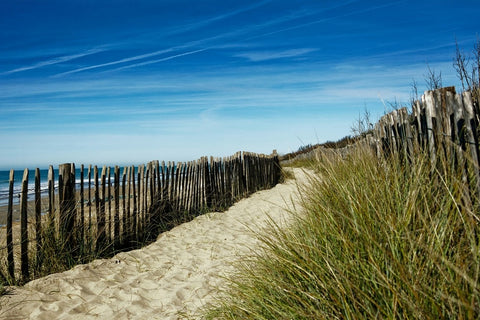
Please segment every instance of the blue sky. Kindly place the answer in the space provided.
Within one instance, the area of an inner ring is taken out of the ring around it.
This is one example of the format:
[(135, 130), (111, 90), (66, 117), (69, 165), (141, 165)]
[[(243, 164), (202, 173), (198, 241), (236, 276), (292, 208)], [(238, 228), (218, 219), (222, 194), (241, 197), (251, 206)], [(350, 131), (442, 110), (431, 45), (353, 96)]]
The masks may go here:
[(455, 40), (467, 54), (472, 48), (479, 31), (480, 2), (476, 0), (438, 1), (312, 1), (247, 1), (211, 1), (161, 0), (152, 1), (100, 0), (1, 0), (0, 6), (0, 169), (55, 165), (65, 162), (92, 164), (141, 164), (153, 159), (181, 161), (192, 160), (204, 155), (226, 156), (240, 150), (269, 153), (276, 148), (281, 154), (293, 151), (302, 145), (338, 139), (351, 133), (352, 124), (366, 107), (375, 118), (384, 114), (386, 101), (409, 101), (412, 79), (417, 80), (420, 92), (426, 89), (424, 78), (428, 65), (436, 71), (441, 71), (444, 85), (458, 85), (452, 63), (455, 52)]

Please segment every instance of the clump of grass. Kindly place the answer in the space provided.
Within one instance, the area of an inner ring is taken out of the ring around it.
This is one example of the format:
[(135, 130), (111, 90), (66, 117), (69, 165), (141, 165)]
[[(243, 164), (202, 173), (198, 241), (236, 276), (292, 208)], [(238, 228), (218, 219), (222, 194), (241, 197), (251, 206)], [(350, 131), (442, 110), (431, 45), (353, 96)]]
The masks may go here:
[(360, 150), (343, 159), (327, 159), (317, 162), (317, 173), (310, 176), (309, 186), (301, 190), (304, 209), (296, 215), (296, 221), (290, 229), (283, 229), (273, 226), (266, 235), (261, 236), (262, 249), (247, 262), (240, 265), (230, 287), (206, 313), (206, 319), (372, 319), (376, 318), (461, 319), (477, 319), (480, 315), (480, 260), (478, 201), (468, 190), (462, 180), (461, 170), (454, 170), (448, 165), (432, 166), (428, 156), (420, 155), (407, 162), (395, 157), (382, 161), (366, 150)]
[(296, 159), (286, 165), (285, 166), (285, 167), (300, 168), (313, 168), (315, 163), (313, 157), (309, 158)]
[(281, 171), (281, 182), (284, 182), (288, 180), (294, 179), (295, 177), (293, 170), (292, 170), (289, 168), (283, 167)]
[(32, 259), (36, 263), (32, 265), (34, 278), (39, 278), (54, 273), (66, 271), (78, 264), (90, 262), (97, 258), (113, 254), (113, 247), (109, 244), (102, 247), (97, 251), (95, 247), (96, 240), (94, 235), (89, 233), (85, 238), (82, 238), (78, 227), (73, 230), (72, 234), (75, 235), (76, 241), (74, 247), (71, 247), (65, 240), (58, 236), (53, 225), (51, 225), (42, 230), (41, 255), (37, 257), (40, 260)]

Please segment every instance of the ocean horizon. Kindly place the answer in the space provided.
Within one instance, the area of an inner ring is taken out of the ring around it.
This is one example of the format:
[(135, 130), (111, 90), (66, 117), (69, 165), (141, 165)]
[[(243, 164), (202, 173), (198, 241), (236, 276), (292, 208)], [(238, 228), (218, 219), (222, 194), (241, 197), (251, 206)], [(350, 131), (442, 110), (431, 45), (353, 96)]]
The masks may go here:
[[(9, 183), (10, 170), (0, 170), (0, 206), (8, 205)], [(13, 205), (18, 204), (20, 200), (20, 196), (22, 185), (23, 174), (25, 169), (14, 170), (14, 174)], [(40, 184), (41, 196), (44, 197), (48, 195), (48, 173), (49, 169), (40, 169)], [(33, 200), (35, 191), (35, 173), (36, 169), (29, 169), (28, 190), (28, 200)], [(80, 191), (81, 179), (81, 166), (75, 167), (75, 179), (76, 189)], [(88, 170), (88, 166), (84, 166), (84, 185), (85, 191), (88, 187), (89, 181)], [(58, 192), (58, 168), (54, 168), (54, 180), (55, 192)], [(115, 166), (105, 166), (107, 169), (110, 168), (111, 183), (114, 184), (114, 174)], [(94, 188), (94, 167), (92, 164), (91, 173), (91, 187)], [(135, 182), (139, 181), (137, 175), (139, 166), (135, 165)], [(124, 167), (133, 167), (131, 166), (119, 166), (121, 178), (123, 175)], [(103, 166), (97, 166), (98, 170), (99, 178), (103, 169)], [(175, 171), (176, 168), (176, 162), (171, 162)], [(165, 165), (164, 170), (168, 167), (168, 161)]]
[[(0, 170), (0, 206), (8, 205), (9, 183), (10, 170)], [(14, 170), (14, 188), (13, 192), (14, 196), (14, 204), (19, 204), (19, 196), (21, 192), (23, 175), (25, 169), (21, 170)], [(42, 197), (47, 196), (48, 194), (48, 173), (49, 169), (40, 169), (40, 188)], [(35, 189), (35, 169), (29, 169), (28, 190), (28, 200), (33, 200)], [(76, 188), (80, 190), (81, 178), (81, 167), (76, 167), (75, 172)], [(88, 174), (88, 167), (84, 167), (84, 188), (87, 188), (89, 183)], [(55, 190), (58, 191), (58, 168), (54, 168), (54, 180)], [(111, 178), (113, 183), (114, 177), (114, 172), (115, 166), (110, 167)], [(92, 188), (94, 183), (93, 167), (92, 165), (91, 178)], [(124, 167), (120, 167), (120, 174), (123, 174)], [(99, 175), (101, 174), (102, 168), (97, 166), (99, 171)], [(135, 173), (138, 173), (138, 166), (135, 166)]]

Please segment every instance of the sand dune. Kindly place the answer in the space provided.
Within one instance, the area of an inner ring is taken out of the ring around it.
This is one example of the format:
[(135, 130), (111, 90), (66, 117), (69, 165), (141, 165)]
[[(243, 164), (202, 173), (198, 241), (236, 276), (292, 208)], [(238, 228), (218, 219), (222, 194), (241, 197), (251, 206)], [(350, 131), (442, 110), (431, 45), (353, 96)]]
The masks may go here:
[[(62, 273), (54, 274), (35, 280), (20, 288), (12, 288), (10, 294), (0, 298), (0, 319), (145, 319), (197, 319), (196, 312), (214, 297), (218, 289), (225, 283), (224, 277), (232, 271), (231, 262), (239, 259), (258, 243), (252, 231), (257, 231), (264, 227), (268, 216), (280, 223), (288, 222), (288, 214), (284, 209), (297, 201), (296, 182), (290, 181), (272, 189), (259, 192), (237, 203), (227, 211), (222, 213), (208, 213), (159, 236), (156, 242), (141, 249), (119, 254), (110, 259), (97, 260)], [(298, 183), (305, 180), (304, 174), (299, 170), (295, 170)]]

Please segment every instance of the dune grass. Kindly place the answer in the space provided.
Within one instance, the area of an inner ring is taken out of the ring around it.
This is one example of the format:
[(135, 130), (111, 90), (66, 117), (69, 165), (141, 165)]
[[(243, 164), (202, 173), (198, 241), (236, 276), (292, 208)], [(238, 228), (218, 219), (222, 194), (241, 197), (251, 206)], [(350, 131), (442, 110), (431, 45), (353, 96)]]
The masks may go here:
[(315, 172), (310, 175), (310, 183), (300, 191), (303, 198), (303, 209), (295, 213), (295, 223), (287, 230), (273, 226), (266, 234), (260, 236), (262, 248), (237, 267), (238, 272), (230, 281), (230, 286), (204, 314), (207, 319), (478, 319), (480, 315), (480, 259), (478, 199), (467, 190), (461, 170), (454, 170), (446, 161), (433, 167), (428, 157), (421, 154), (407, 162), (395, 157), (382, 161), (365, 149), (360, 149), (345, 159), (326, 159), (314, 162)]

